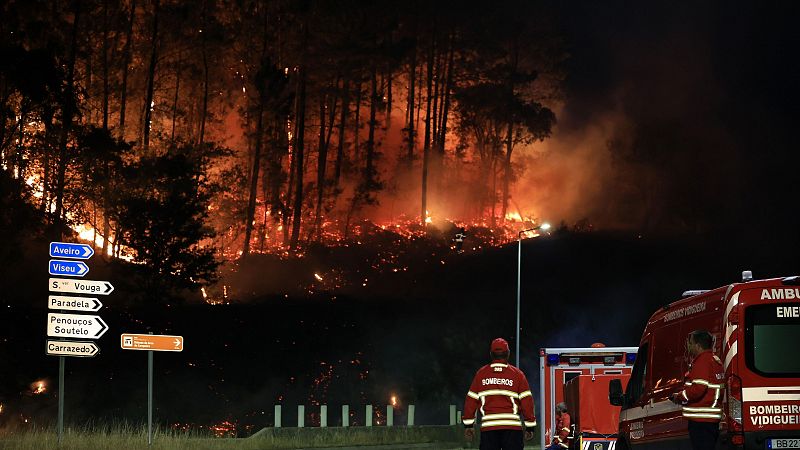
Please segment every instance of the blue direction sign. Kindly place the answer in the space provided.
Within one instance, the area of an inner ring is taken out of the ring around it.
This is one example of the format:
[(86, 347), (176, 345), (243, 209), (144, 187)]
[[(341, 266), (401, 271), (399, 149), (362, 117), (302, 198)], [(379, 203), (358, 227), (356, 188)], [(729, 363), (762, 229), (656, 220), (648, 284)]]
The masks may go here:
[(57, 242), (50, 242), (50, 252), (49, 250), (50, 257), (58, 258), (81, 259), (88, 259), (92, 257), (94, 253), (93, 249), (90, 245), (84, 244)]
[(89, 272), (89, 268), (84, 262), (80, 261), (50, 260), (48, 268), (50, 275), (56, 275), (76, 277), (83, 277)]

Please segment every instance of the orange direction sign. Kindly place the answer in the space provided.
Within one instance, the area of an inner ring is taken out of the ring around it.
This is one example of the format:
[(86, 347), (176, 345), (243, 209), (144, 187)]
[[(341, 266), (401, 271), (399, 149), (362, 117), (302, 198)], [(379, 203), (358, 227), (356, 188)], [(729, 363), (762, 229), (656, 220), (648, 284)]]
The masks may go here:
[(183, 349), (183, 342), (184, 340), (182, 336), (164, 335), (138, 334), (121, 334), (121, 348), (127, 350), (141, 350), (164, 351), (181, 352)]

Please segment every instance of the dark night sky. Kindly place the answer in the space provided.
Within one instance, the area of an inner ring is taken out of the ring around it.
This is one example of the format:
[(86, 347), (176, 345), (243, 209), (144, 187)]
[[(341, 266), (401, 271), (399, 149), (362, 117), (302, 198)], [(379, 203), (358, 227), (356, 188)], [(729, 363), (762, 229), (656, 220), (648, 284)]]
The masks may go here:
[(606, 112), (617, 111), (634, 124), (630, 129), (642, 142), (637, 151), (651, 164), (656, 166), (666, 193), (660, 200), (664, 216), (694, 203), (688, 213), (706, 217), (711, 232), (722, 231), (753, 236), (753, 229), (770, 229), (769, 234), (792, 239), (798, 226), (798, 216), (789, 206), (797, 197), (796, 169), (800, 160), (795, 134), (800, 96), (798, 52), (800, 41), (797, 25), (800, 6), (795, 2), (693, 2), (685, 4), (670, 2), (555, 2), (571, 58), (567, 61), (566, 110), (560, 118), (560, 127), (580, 129)]

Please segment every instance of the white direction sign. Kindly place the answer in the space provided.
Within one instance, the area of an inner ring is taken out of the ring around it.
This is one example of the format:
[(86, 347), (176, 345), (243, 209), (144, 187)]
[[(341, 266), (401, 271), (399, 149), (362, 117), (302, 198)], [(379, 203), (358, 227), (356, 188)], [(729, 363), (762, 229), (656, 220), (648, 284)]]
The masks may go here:
[(49, 290), (52, 292), (58, 292), (75, 293), (99, 295), (108, 295), (115, 289), (109, 281), (92, 280), (64, 279), (61, 278), (49, 278)]
[(49, 313), (47, 319), (47, 335), (50, 337), (70, 337), (88, 339), (99, 339), (108, 329), (108, 327), (99, 316), (93, 315)]
[(62, 341), (48, 340), (46, 347), (46, 354), (56, 356), (87, 357), (93, 357), (99, 353), (99, 347), (93, 342), (71, 341)]
[(96, 298), (50, 295), (48, 298), (48, 308), (56, 310), (69, 310), (76, 311), (95, 312), (102, 308), (103, 304)]

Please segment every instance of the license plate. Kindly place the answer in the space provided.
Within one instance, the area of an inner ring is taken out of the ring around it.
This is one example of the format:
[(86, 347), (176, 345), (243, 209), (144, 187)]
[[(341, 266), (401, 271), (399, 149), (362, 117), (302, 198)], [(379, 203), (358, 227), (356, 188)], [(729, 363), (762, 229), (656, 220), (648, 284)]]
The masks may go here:
[(791, 439), (771, 439), (767, 440), (767, 449), (800, 449), (800, 439), (789, 438)]

